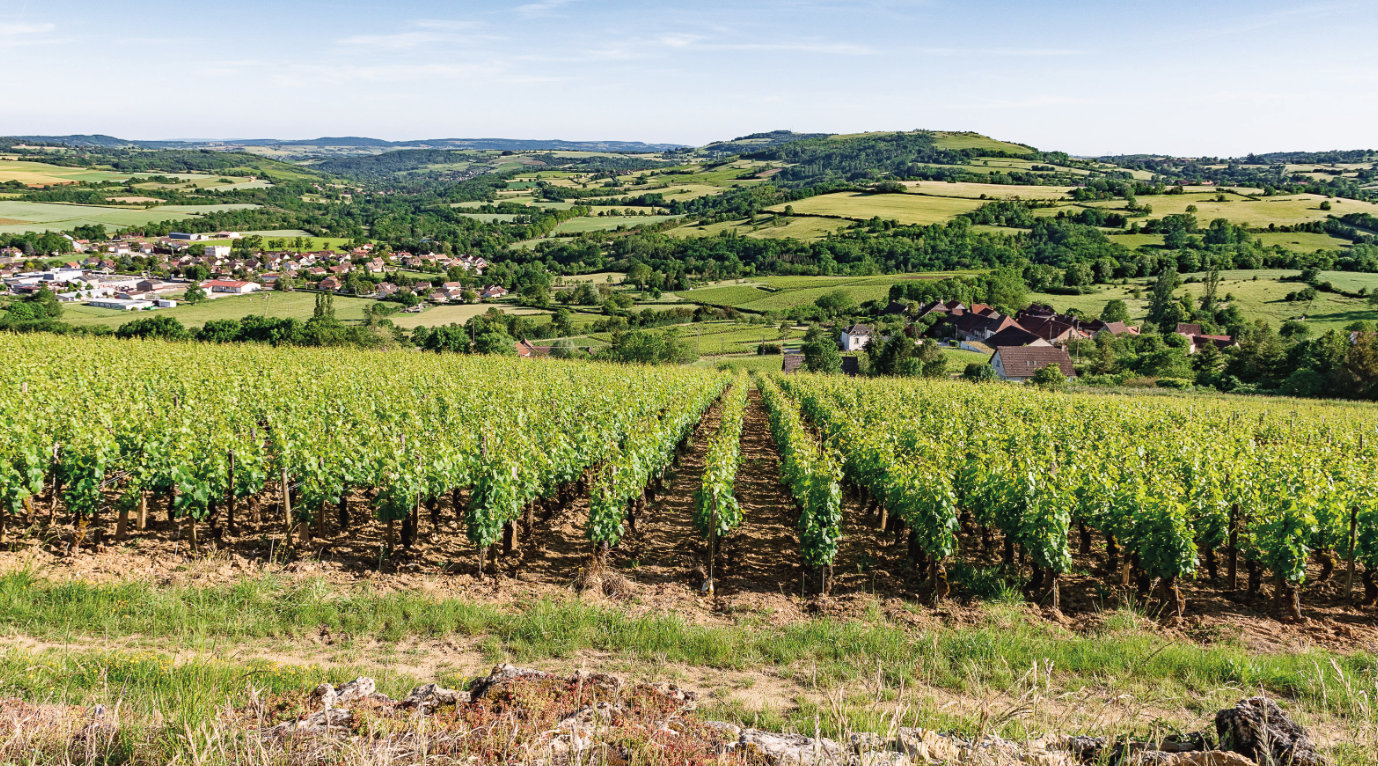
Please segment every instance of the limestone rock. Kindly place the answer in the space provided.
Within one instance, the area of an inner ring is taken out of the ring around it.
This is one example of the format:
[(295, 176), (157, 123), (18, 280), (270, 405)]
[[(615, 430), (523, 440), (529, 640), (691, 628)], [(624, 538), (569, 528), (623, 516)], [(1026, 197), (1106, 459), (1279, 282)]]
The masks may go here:
[(373, 679), (366, 677), (359, 677), (336, 689), (336, 702), (342, 704), (373, 696), (376, 690), (376, 685)]
[(467, 703), (471, 697), (468, 692), (447, 689), (434, 683), (430, 683), (415, 688), (400, 704), (404, 706), (416, 709), (419, 713), (428, 715), (445, 706)]
[(854, 753), (861, 754), (878, 751), (885, 751), (889, 749), (889, 743), (880, 735), (868, 732), (852, 733), (848, 738), (848, 743)]
[(337, 708), (328, 708), (311, 714), (299, 721), (280, 724), (262, 732), (264, 737), (283, 737), (296, 734), (317, 735), (347, 731), (353, 722), (353, 716), (348, 710)]
[(1255, 761), (1237, 753), (1221, 751), (1205, 751), (1174, 753), (1159, 751), (1150, 751), (1139, 754), (1127, 762), (1127, 766), (1257, 766)]
[(476, 680), (471, 689), (471, 698), (476, 700), (481, 698), (495, 687), (518, 679), (546, 679), (554, 677), (550, 674), (534, 669), (516, 667), (509, 664), (501, 664), (494, 667), (489, 676)]
[(816, 739), (796, 734), (784, 734), (745, 728), (740, 735), (738, 748), (752, 755), (763, 756), (778, 766), (825, 766), (840, 765), (847, 762), (843, 748), (836, 742), (822, 738)]
[(906, 755), (914, 762), (920, 764), (933, 764), (956, 763), (963, 758), (963, 747), (952, 739), (934, 731), (918, 728), (900, 727), (894, 743), (894, 749)]

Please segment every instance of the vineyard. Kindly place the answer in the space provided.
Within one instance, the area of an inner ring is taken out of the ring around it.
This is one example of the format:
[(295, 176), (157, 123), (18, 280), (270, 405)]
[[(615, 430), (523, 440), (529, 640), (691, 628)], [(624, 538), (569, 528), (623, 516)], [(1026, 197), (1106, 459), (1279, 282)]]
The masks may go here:
[(972, 572), (1020, 587), (1028, 601), (1057, 609), (1069, 579), (1146, 604), (1172, 620), (1190, 611), (1182, 587), (1189, 582), (1271, 599), (1280, 618), (1298, 620), (1308, 586), (1323, 582), (1345, 602), (1361, 583), (1364, 603), (1378, 601), (1378, 420), (1371, 409), (1339, 404), (1297, 406), (1284, 400), (1070, 395), (997, 385), (796, 375), (756, 377), (690, 369), (493, 358), (3, 335), (0, 410), (8, 427), (0, 438), (0, 537), (62, 538), (64, 555), (135, 537), (173, 537), (194, 549), (214, 548), (248, 527), (280, 556), (309, 556), (327, 538), (376, 536), (375, 568), (406, 560), (420, 542), (444, 537), (467, 561), (444, 568), (476, 575), (512, 567), (521, 539), (542, 538), (519, 562), (545, 551), (557, 525), (575, 525), (581, 554), (564, 558), (552, 578), (573, 578), (576, 570), (673, 562), (668, 577), (707, 593), (749, 570), (764, 584), (806, 595), (863, 587), (936, 602), (973, 595)]
[(592, 552), (602, 555), (617, 542), (646, 498), (647, 485), (662, 478), (678, 447), (728, 382), (725, 375), (666, 368), (619, 368), (590, 365), (524, 365), (520, 361), (420, 355), (408, 357), (323, 351), (7, 337), (1, 345), (14, 362), (0, 371), (7, 424), (0, 489), (6, 525), (65, 518), (73, 524), (79, 549), (91, 525), (114, 519), (114, 538), (148, 527), (150, 504), (161, 498), (169, 518), (195, 547), (205, 535), (272, 515), (281, 520), (283, 545), (304, 548), (332, 522), (345, 531), (363, 521), (349, 501), (351, 490), (365, 490), (370, 515), (386, 528), (384, 556), (414, 543), (425, 508), (436, 525), (446, 499), (476, 552), (478, 569), (499, 546), (511, 550), (518, 528), (531, 529), (534, 514), (583, 490), (593, 498), (586, 530)]
[(784, 382), (830, 447), (842, 456), (844, 475), (878, 513), (882, 527), (907, 543), (910, 560), (927, 576), (934, 599), (948, 595), (946, 568), (963, 532), (978, 537), (982, 557), (992, 557), (996, 531), (1003, 542), (1002, 563), (1010, 571), (1029, 565), (1028, 595), (1058, 607), (1060, 578), (1073, 566), (1073, 537), (1078, 554), (1091, 555), (1095, 534), (1103, 538), (1103, 572), (1112, 586), (1135, 589), (1140, 598), (1149, 596), (1155, 582), (1169, 615), (1180, 617), (1185, 607), (1178, 583), (1201, 574), (1216, 580), (1224, 557), (1226, 581), (1233, 587), (1243, 566), (1250, 595), (1258, 592), (1266, 574), (1273, 581), (1278, 612), (1286, 619), (1300, 619), (1300, 594), (1313, 556), (1320, 564), (1319, 581), (1336, 577), (1337, 555), (1345, 560), (1346, 593), (1361, 563), (1367, 605), (1378, 599), (1378, 424), (1370, 410), (1337, 406), (1302, 411), (1270, 402), (1074, 396), (998, 387), (799, 376)]

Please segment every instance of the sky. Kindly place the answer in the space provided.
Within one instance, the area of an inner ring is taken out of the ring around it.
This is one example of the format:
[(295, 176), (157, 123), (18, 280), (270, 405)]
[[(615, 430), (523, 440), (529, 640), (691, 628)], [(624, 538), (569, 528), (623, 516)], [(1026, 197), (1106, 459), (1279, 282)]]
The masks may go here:
[(392, 139), (491, 137), (666, 142), (696, 145), (760, 131), (849, 132), (920, 129), (973, 131), (1071, 154), (1167, 153), (1190, 156), (1236, 156), (1252, 152), (1378, 147), (1378, 3), (1371, 0), (1142, 0), (1016, 0), (516, 0), (512, 2), (304, 0), (0, 0), (0, 135), (103, 133), (131, 139), (210, 138), (304, 138), (355, 135)]

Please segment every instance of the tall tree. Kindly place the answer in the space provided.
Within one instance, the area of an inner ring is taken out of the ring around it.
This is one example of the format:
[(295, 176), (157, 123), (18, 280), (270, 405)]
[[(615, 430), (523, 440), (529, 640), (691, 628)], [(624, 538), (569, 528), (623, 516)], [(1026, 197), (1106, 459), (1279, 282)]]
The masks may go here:
[[(1175, 317), (1169, 317), (1173, 301), (1173, 294), (1176, 288), (1177, 274), (1175, 268), (1169, 267), (1160, 271), (1151, 293), (1148, 310), (1148, 319), (1162, 327), (1166, 319)], [(1167, 328), (1164, 332), (1171, 332), (1173, 328)]]

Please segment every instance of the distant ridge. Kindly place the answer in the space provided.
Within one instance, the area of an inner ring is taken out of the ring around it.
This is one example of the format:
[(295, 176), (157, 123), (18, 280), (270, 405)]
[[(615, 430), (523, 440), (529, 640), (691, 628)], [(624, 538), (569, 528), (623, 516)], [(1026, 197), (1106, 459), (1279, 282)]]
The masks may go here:
[(445, 148), (496, 151), (581, 151), (631, 153), (656, 153), (688, 148), (680, 144), (631, 141), (571, 141), (555, 139), (463, 138), (445, 138), (396, 141), (354, 136), (307, 139), (281, 139), (265, 138), (210, 140), (130, 140), (102, 134), (74, 134), (61, 136), (11, 136), (7, 138), (38, 143), (80, 147), (164, 149), (206, 149), (227, 150), (252, 147), (273, 147), (374, 150)]

